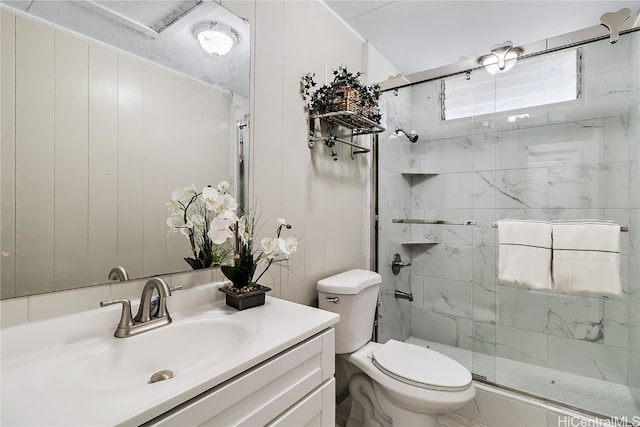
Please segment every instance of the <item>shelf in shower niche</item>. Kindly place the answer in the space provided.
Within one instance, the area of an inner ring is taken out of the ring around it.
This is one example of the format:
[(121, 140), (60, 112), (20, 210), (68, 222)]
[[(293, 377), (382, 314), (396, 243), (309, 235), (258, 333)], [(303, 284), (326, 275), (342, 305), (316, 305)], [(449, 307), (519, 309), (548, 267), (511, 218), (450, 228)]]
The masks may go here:
[(438, 173), (425, 172), (407, 171), (400, 171), (401, 175), (409, 177), (415, 177), (413, 176), (422, 177), (430, 177), (438, 175)]
[(434, 241), (429, 241), (425, 240), (423, 241), (409, 241), (401, 242), (400, 244), (404, 246), (409, 246), (428, 245), (436, 245), (440, 242)]

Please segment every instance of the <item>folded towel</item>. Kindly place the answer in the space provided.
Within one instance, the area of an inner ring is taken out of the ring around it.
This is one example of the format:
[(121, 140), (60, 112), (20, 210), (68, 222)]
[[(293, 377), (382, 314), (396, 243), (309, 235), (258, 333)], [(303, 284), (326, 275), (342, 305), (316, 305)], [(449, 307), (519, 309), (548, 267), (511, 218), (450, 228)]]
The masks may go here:
[(498, 279), (500, 283), (540, 290), (552, 290), (551, 268), (552, 225), (548, 222), (536, 221), (498, 220), (498, 238), (499, 246), (498, 269)]
[(559, 222), (553, 224), (553, 260), (552, 267), (555, 290), (560, 293), (618, 297), (622, 296), (622, 286), (620, 276), (620, 225), (611, 222), (593, 221), (579, 221), (575, 222)]

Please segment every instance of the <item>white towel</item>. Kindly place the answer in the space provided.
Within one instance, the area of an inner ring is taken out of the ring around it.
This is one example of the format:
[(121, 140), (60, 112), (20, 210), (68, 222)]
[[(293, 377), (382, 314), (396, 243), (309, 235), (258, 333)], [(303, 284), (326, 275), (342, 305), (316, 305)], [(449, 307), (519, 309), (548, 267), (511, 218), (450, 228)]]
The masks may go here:
[(498, 279), (500, 283), (540, 290), (552, 290), (551, 269), (552, 226), (550, 222), (534, 221), (503, 220), (498, 222), (498, 238), (499, 246), (498, 269)]
[(622, 286), (620, 276), (620, 225), (611, 222), (593, 221), (579, 221), (575, 222), (559, 222), (553, 224), (553, 262), (552, 267), (555, 290), (560, 293), (618, 297), (622, 296)]

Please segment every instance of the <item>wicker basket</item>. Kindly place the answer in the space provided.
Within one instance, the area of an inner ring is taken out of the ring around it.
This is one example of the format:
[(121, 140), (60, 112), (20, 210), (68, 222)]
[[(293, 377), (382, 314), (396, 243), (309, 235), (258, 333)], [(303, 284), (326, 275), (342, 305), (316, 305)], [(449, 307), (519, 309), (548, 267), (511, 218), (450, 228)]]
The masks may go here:
[(349, 88), (347, 86), (328, 90), (326, 96), (327, 96), (326, 111), (328, 112), (347, 111), (356, 113), (360, 113), (358, 105), (358, 102), (360, 98), (357, 90)]
[(335, 112), (346, 111), (359, 114), (371, 120), (377, 113), (377, 108), (373, 106), (368, 106), (362, 107), (358, 105), (360, 101), (360, 96), (357, 90), (345, 86), (340, 88), (330, 89), (327, 92), (327, 101), (325, 105), (326, 113)]

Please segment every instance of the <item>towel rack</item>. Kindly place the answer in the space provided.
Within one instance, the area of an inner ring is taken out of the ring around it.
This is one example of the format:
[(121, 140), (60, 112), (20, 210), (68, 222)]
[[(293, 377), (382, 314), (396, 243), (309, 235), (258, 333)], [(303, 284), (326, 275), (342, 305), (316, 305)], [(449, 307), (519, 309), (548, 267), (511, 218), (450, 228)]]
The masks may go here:
[(420, 224), (427, 225), (425, 224), (448, 225), (476, 225), (476, 220), (447, 221), (449, 220), (433, 220), (411, 219), (392, 219), (392, 223), (415, 224)]
[[(324, 137), (317, 137), (311, 136), (309, 139), (310, 143), (318, 141), (332, 140), (339, 142), (349, 145), (352, 147), (357, 149), (357, 151), (353, 151), (352, 154), (370, 153), (370, 149), (353, 142), (336, 136)], [(310, 146), (310, 147), (314, 144), (311, 144)]]
[[(628, 232), (628, 226), (624, 225), (621, 225), (620, 227), (620, 231), (623, 232)], [(498, 223), (497, 222), (493, 222), (492, 224), (492, 228), (496, 228), (498, 227)]]
[[(308, 146), (311, 150), (317, 141), (321, 141), (325, 143), (330, 140), (351, 146), (351, 157), (355, 160), (358, 154), (370, 153), (371, 149), (358, 144), (354, 142), (354, 138), (361, 135), (376, 134), (384, 131), (385, 129), (375, 122), (357, 113), (349, 111), (339, 111), (309, 116), (309, 133)], [(337, 125), (350, 131), (347, 135), (349, 139), (341, 138), (335, 135), (322, 136), (322, 132), (321, 119), (333, 125)]]

